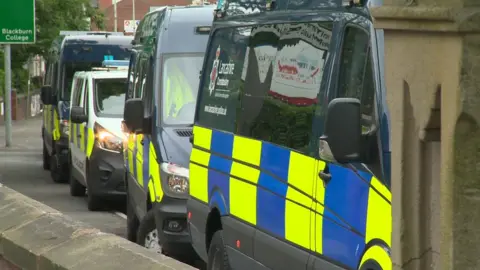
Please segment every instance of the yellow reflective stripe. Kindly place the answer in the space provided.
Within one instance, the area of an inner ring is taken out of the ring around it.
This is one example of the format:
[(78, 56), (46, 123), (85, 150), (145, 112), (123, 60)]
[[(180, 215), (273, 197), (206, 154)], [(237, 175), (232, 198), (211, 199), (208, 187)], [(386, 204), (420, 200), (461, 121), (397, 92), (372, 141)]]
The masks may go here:
[(161, 184), (161, 180), (159, 163), (157, 161), (155, 150), (155, 149), (152, 143), (150, 143), (149, 148), (149, 171), (150, 175), (148, 187), (149, 187), (149, 191), (151, 192), (150, 183), (152, 183), (152, 187), (154, 196), (150, 193), (150, 197), (152, 201), (161, 202), (163, 198), (164, 194)]
[[(230, 173), (231, 177), (230, 178), (230, 213), (239, 218), (256, 226), (256, 221), (257, 187), (260, 171), (252, 167), (233, 161)], [(232, 158), (255, 166), (259, 166), (261, 157), (262, 146), (262, 142), (255, 140), (238, 136), (235, 136), (233, 143)]]
[(204, 166), (208, 167), (209, 163), (210, 155), (210, 153), (200, 150), (196, 148), (193, 148), (191, 152), (190, 159), (191, 162), (194, 162)]
[(256, 166), (260, 166), (261, 155), (262, 149), (262, 142), (260, 141), (247, 138), (238, 136), (234, 136), (232, 155), (233, 160), (238, 160)]
[(391, 244), (392, 219), (391, 210), (391, 206), (376, 190), (383, 194), (387, 199), (391, 199), (391, 194), (388, 190), (376, 177), (372, 177), (371, 182), (371, 186), (369, 191), (366, 227), (365, 243), (369, 243), (372, 239), (382, 239), (390, 248)]
[(230, 176), (230, 190), (229, 188), (230, 196), (230, 213), (235, 216), (246, 222), (256, 225), (257, 217), (256, 209), (257, 203), (257, 188), (256, 186), (237, 179)]
[(361, 267), (365, 262), (369, 260), (373, 260), (377, 262), (380, 266), (382, 270), (392, 270), (392, 263), (391, 259), (389, 255), (385, 249), (379, 246), (371, 246), (365, 253), (361, 261), (360, 268), (358, 269), (361, 269)]
[(313, 191), (316, 172), (316, 159), (292, 151), (290, 154), (289, 164), (287, 198), (285, 206), (285, 238), (290, 241), (298, 245), (307, 249), (311, 249), (310, 235), (311, 215), (311, 211), (314, 189)]
[(87, 149), (86, 154), (89, 159), (92, 153), (95, 139), (94, 130), (92, 128), (88, 128), (88, 132)]
[(149, 181), (148, 186), (149, 193), (149, 197), (151, 202), (155, 202), (156, 196), (155, 192), (154, 187), (153, 181)]
[(133, 154), (135, 143), (135, 135), (133, 134), (129, 134), (128, 143), (128, 147), (127, 151), (129, 168), (130, 174), (135, 177), (134, 166), (134, 162), (136, 162), (136, 157), (133, 156)]
[[(208, 204), (208, 166), (210, 158), (210, 153), (201, 150), (193, 147), (190, 158), (191, 162), (189, 167), (190, 173), (190, 181), (189, 192), (190, 196)], [(194, 144), (198, 146), (206, 149), (210, 149), (211, 138), (212, 136), (212, 131), (208, 129), (202, 127), (194, 126), (193, 133), (194, 131)], [(197, 165), (199, 164), (204, 166)]]
[[(323, 252), (323, 218), (324, 210), (325, 188), (322, 179), (316, 173), (315, 198), (316, 203), (315, 208), (315, 233), (316, 231), (315, 238), (315, 251), (320, 254), (324, 253)], [(317, 165), (316, 170), (317, 172), (323, 170), (327, 164), (323, 161), (317, 160)]]
[(194, 126), (193, 130), (194, 138), (194, 145), (210, 150), (212, 134), (212, 130), (205, 128), (197, 126)]
[(143, 134), (140, 134), (136, 136), (136, 163), (136, 176), (135, 176), (138, 183), (142, 188), (143, 186), (143, 161), (144, 163), (143, 156), (143, 144), (142, 146), (141, 142), (143, 139)]
[(54, 118), (54, 124), (53, 137), (55, 141), (60, 139), (60, 132), (59, 123), (59, 119), (58, 115), (57, 110), (53, 110)]

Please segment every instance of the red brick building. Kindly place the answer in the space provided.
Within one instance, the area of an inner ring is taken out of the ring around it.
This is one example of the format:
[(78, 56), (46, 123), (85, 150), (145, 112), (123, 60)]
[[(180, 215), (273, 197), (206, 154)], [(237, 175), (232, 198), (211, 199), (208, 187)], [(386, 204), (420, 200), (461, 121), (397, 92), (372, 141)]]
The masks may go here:
[[(135, 0), (135, 20), (141, 20), (149, 11), (151, 6), (178, 5), (182, 6), (190, 4), (192, 0)], [(132, 0), (124, 0), (117, 2), (117, 32), (124, 32), (124, 20), (132, 20)], [(99, 8), (102, 4), (100, 2), (107, 2), (111, 5), (104, 10), (105, 18), (105, 26), (107, 31), (114, 31), (114, 8), (110, 0), (99, 0)]]

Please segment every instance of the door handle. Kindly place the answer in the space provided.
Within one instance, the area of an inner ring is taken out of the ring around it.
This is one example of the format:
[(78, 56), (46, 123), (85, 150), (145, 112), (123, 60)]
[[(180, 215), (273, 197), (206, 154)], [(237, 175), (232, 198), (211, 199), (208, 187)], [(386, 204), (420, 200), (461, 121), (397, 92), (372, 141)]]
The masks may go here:
[(329, 171), (328, 166), (326, 166), (325, 169), (320, 171), (318, 175), (322, 180), (325, 188), (327, 186), (330, 181), (332, 177)]

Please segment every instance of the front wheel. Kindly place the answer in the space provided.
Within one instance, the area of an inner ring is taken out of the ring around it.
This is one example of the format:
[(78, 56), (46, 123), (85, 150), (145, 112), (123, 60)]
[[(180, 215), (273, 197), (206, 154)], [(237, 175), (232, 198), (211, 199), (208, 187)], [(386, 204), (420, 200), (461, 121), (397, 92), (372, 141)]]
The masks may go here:
[(161, 254), (163, 250), (159, 242), (158, 232), (156, 226), (154, 213), (153, 209), (150, 209), (140, 223), (138, 228), (136, 240), (137, 244)]
[(95, 194), (92, 188), (90, 188), (89, 182), (91, 181), (90, 170), (88, 161), (86, 161), (86, 172), (87, 198), (87, 207), (89, 211), (97, 211), (102, 210), (103, 206), (103, 203), (100, 197), (96, 195)]
[(223, 231), (219, 230), (214, 233), (208, 252), (208, 256), (207, 269), (210, 270), (230, 270), (232, 269), (229, 262), (227, 253), (224, 242)]
[(68, 176), (66, 176), (62, 170), (62, 166), (59, 164), (57, 155), (58, 154), (54, 153), (50, 156), (50, 168), (51, 176), (52, 180), (56, 183), (66, 183), (68, 180)]

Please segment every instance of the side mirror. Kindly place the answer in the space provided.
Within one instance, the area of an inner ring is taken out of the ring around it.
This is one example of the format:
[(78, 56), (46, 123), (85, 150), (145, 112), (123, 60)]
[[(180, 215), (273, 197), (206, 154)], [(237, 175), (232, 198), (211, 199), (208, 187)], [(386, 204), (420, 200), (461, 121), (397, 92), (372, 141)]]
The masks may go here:
[(124, 119), (125, 125), (128, 131), (132, 133), (139, 134), (146, 133), (145, 124), (144, 111), (144, 107), (142, 99), (138, 98), (133, 98), (135, 99), (130, 99), (126, 101), (125, 105), (124, 114)]
[(88, 121), (88, 117), (84, 112), (84, 108), (77, 106), (72, 106), (71, 109), (70, 114), (70, 118), (72, 123), (80, 124), (84, 123)]
[(53, 91), (51, 86), (47, 85), (41, 87), (41, 100), (44, 105), (52, 105), (54, 100), (53, 99)]
[(338, 98), (331, 101), (328, 106), (325, 123), (324, 131), (324, 135), (321, 136), (319, 146), (319, 154), (321, 158), (327, 161), (342, 163), (359, 162), (361, 159), (361, 138), (362, 134), (361, 125), (361, 117), (360, 102), (358, 99), (350, 98)]

